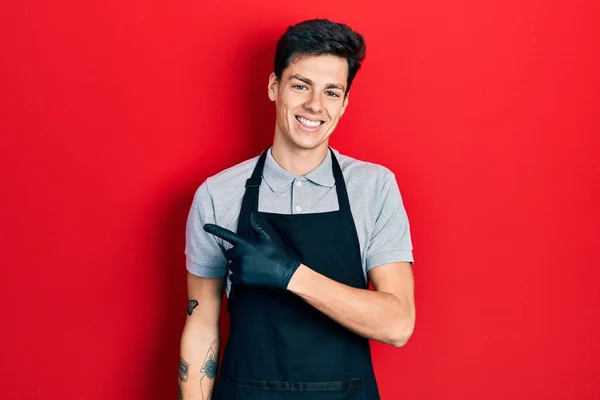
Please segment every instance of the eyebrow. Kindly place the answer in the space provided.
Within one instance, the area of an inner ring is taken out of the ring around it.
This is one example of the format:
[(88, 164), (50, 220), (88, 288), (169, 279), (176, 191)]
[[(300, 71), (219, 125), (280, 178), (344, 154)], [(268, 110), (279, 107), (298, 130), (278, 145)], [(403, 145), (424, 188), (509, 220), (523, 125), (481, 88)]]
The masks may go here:
[[(298, 74), (295, 74), (290, 76), (291, 79), (296, 79), (305, 83), (310, 86), (314, 86), (314, 82), (311, 80)], [(332, 83), (328, 83), (325, 87), (327, 89), (339, 89), (345, 92), (345, 88), (343, 85), (339, 84)]]

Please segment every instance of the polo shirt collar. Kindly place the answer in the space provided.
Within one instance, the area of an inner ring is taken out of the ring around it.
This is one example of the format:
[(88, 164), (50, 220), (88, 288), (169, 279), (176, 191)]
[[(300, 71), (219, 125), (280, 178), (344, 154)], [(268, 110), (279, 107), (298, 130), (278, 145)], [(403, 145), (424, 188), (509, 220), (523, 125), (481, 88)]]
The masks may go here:
[[(294, 179), (301, 178), (283, 169), (274, 159), (271, 153), (271, 148), (268, 149), (263, 172), (263, 178), (272, 191), (276, 192), (293, 183)], [(328, 151), (326, 156), (322, 163), (303, 177), (318, 185), (328, 187), (333, 187), (335, 183), (332, 168), (331, 152)], [(337, 155), (337, 151), (333, 150)]]

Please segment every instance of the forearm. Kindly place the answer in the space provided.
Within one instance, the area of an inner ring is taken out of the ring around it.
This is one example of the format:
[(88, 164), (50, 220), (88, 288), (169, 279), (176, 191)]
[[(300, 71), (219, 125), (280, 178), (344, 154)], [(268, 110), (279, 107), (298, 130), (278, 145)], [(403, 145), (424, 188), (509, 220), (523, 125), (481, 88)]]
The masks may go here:
[(179, 376), (179, 399), (190, 400), (207, 400), (212, 399), (212, 395), (215, 382), (220, 343), (218, 330), (200, 330), (194, 331), (190, 329), (184, 329), (181, 339)]
[(312, 270), (305, 265), (301, 265), (296, 272), (289, 283), (288, 290), (296, 294), (317, 309), (348, 329), (363, 337), (394, 345), (398, 347), (406, 343), (412, 332), (414, 325), (414, 309), (408, 302), (404, 302), (393, 294), (384, 292), (359, 289), (342, 284)]

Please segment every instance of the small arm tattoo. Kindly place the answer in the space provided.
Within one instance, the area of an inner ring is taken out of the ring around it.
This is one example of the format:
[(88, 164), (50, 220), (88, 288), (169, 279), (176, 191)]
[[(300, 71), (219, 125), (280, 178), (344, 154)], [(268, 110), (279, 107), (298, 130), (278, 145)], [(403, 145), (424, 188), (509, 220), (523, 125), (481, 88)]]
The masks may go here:
[[(212, 395), (214, 380), (216, 378), (217, 374), (218, 367), (217, 363), (217, 359), (212, 347), (210, 347), (207, 353), (202, 367), (200, 373), (202, 374), (200, 380), (203, 398), (203, 400), (210, 400)], [(207, 394), (206, 397), (204, 395), (205, 387), (208, 387), (206, 391)]]
[(193, 312), (193, 311), (198, 305), (199, 304), (197, 300), (193, 299), (189, 299), (188, 302), (188, 311), (187, 309), (188, 316), (191, 316)]
[(181, 357), (180, 356), (179, 373), (179, 379), (184, 382), (186, 382), (188, 378), (189, 366), (189, 364)]

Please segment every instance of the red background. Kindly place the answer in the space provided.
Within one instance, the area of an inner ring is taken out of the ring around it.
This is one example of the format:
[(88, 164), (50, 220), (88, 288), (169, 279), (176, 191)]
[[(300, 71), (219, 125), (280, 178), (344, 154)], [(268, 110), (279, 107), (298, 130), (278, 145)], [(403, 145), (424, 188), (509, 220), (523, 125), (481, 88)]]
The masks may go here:
[(539, 0), (382, 2), (310, 1), (299, 3), (243, 2), (207, 3), (202, 1), (4, 2), (0, 12), (0, 116), (1, 120), (0, 273), (1, 334), (0, 399), (175, 399), (180, 334), (186, 317), (184, 238), (185, 221), (194, 191), (206, 177), (256, 154), (270, 142), (274, 125), (273, 106), (266, 97), (275, 41), (288, 24), (317, 16), (347, 22), (366, 36), (369, 54), (352, 90), (350, 106), (331, 143), (343, 153), (390, 167), (396, 174), (410, 218), (415, 249), (417, 320), (415, 335), (403, 349), (373, 343), (375, 364), (383, 399), (600, 399), (600, 270), (598, 266), (600, 227), (600, 186), (598, 1), (543, 1)]

